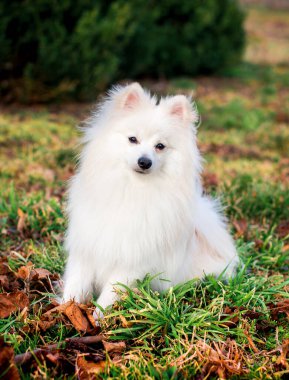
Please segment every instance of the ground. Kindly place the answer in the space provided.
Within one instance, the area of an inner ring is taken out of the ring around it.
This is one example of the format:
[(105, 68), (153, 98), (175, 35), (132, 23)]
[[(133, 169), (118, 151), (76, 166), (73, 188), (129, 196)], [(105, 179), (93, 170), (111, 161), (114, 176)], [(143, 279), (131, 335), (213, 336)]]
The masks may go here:
[[(287, 356), (289, 349), (289, 190), (289, 12), (251, 8), (247, 20), (248, 42), (243, 64), (226, 71), (222, 77), (186, 78), (147, 84), (160, 93), (185, 93), (193, 95), (202, 118), (198, 133), (200, 148), (205, 157), (203, 181), (207, 192), (221, 197), (244, 267), (240, 268), (236, 278), (225, 283), (218, 279), (208, 278), (202, 283), (191, 282), (176, 287), (161, 295), (151, 291), (148, 277), (136, 289), (123, 291), (120, 302), (107, 311), (100, 327), (95, 325), (91, 317), (92, 307), (71, 303), (61, 306), (57, 304), (54, 293), (54, 286), (63, 270), (65, 259), (62, 243), (66, 223), (64, 213), (66, 183), (75, 170), (78, 135), (76, 125), (88, 115), (92, 105), (77, 104), (25, 107), (16, 106), (1, 107), (0, 120), (0, 158), (1, 162), (0, 185), (0, 214), (1, 244), (0, 281), (2, 292), (0, 296), (0, 331), (2, 336), (0, 356), (2, 379), (18, 379), (18, 370), (22, 378), (114, 378), (127, 379), (239, 378), (250, 379), (277, 378), (289, 374), (289, 362)], [(23, 357), (26, 350), (34, 354)], [(15, 359), (17, 369), (12, 365)]]

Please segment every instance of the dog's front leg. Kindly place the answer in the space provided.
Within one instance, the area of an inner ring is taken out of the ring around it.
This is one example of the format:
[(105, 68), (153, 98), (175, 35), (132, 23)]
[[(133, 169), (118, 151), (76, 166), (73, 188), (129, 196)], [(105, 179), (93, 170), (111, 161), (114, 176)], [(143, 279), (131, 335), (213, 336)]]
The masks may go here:
[[(119, 274), (111, 276), (102, 288), (99, 296), (97, 300), (97, 304), (103, 309), (107, 308), (107, 307), (112, 305), (119, 297), (116, 290), (117, 287), (121, 288), (121, 284), (125, 285), (130, 286), (138, 279), (142, 277), (139, 272), (134, 274)], [(96, 320), (103, 317), (103, 312), (97, 306), (93, 316)]]
[(76, 302), (83, 303), (89, 300), (92, 295), (92, 286), (94, 277), (94, 273), (91, 268), (90, 261), (78, 255), (69, 256), (64, 276), (64, 282), (63, 301), (66, 302), (72, 299), (74, 299)]
[[(103, 309), (104, 309), (111, 305), (118, 299), (117, 294), (114, 287), (112, 282), (107, 282), (103, 287), (99, 296), (97, 300), (97, 304)], [(102, 310), (98, 307), (97, 306), (93, 314), (94, 318), (96, 321), (103, 318), (103, 314)]]

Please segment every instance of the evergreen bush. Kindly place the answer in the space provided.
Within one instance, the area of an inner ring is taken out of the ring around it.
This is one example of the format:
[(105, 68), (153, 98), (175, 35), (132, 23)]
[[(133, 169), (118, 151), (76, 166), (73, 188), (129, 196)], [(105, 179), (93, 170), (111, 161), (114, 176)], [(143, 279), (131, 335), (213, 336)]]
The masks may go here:
[(240, 58), (244, 44), (243, 13), (236, 0), (130, 0), (95, 1), (83, 0), (1, 0), (0, 7), (0, 94), (6, 100), (38, 101), (47, 101), (65, 94), (80, 99), (87, 99), (110, 84), (121, 79), (149, 77), (156, 78), (219, 72), (222, 68), (235, 64)]

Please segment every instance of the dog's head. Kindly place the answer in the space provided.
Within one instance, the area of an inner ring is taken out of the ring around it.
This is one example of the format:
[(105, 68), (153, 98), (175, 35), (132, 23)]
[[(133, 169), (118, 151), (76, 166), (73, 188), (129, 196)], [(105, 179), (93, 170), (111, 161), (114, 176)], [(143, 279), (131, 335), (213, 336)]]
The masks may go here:
[(106, 151), (114, 161), (115, 165), (119, 164), (130, 171), (136, 176), (157, 175), (167, 173), (171, 175), (180, 173), (180, 169), (194, 161), (195, 166), (199, 164), (198, 153), (195, 142), (195, 125), (198, 120), (198, 116), (195, 108), (187, 97), (180, 95), (172, 97), (162, 98), (157, 104), (157, 99), (148, 93), (137, 83), (112, 90), (107, 101), (103, 105), (99, 115), (101, 119), (106, 121), (103, 131), (106, 143)]

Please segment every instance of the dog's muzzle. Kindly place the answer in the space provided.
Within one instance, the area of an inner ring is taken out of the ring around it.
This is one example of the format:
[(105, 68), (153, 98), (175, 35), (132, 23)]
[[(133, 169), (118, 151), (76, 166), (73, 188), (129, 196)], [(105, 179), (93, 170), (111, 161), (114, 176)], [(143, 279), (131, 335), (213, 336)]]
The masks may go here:
[(138, 159), (138, 165), (143, 171), (147, 170), (152, 166), (152, 162), (151, 159), (148, 158), (143, 156)]

